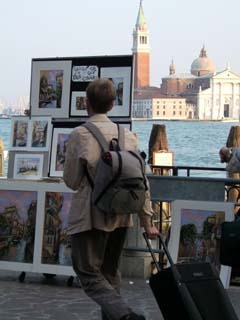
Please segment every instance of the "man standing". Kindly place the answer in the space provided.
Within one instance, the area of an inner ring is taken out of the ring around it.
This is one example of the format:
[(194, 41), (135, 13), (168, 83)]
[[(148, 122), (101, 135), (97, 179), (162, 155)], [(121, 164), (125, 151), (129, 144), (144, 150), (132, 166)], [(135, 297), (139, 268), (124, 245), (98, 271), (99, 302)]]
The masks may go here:
[[(93, 178), (96, 170), (96, 166), (101, 154), (101, 149), (97, 141), (93, 136), (88, 129), (83, 126), (79, 126), (72, 131), (68, 142), (64, 170), (64, 180), (68, 187), (76, 191), (73, 196), (69, 217), (69, 226), (68, 231), (72, 239), (72, 259), (73, 267), (81, 282), (83, 288), (88, 296), (90, 297), (101, 306), (103, 320), (145, 320), (144, 316), (135, 314), (129, 306), (125, 303), (120, 295), (120, 274), (118, 269), (128, 227), (132, 226), (132, 217), (128, 214), (124, 214), (107, 217), (91, 203), (91, 187), (86, 172)], [(107, 114), (113, 107), (116, 94), (113, 84), (109, 79), (97, 79), (89, 84), (87, 91), (87, 109), (89, 117), (87, 121), (92, 122), (102, 133), (105, 137), (108, 143), (114, 138), (118, 138), (118, 130), (117, 125), (108, 118)], [(149, 195), (147, 191), (145, 206), (139, 214), (141, 225), (145, 230), (151, 239), (158, 235), (158, 231), (152, 224), (152, 216)], [(125, 128), (125, 146), (126, 150), (137, 150), (137, 140), (133, 133)]]

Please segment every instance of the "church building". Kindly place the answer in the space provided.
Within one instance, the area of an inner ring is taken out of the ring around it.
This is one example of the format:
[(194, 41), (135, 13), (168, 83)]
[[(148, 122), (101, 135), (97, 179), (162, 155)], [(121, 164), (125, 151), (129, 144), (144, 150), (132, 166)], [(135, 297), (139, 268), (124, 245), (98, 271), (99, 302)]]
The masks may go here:
[(193, 60), (190, 69), (190, 73), (177, 73), (173, 60), (169, 67), (169, 75), (162, 78), (162, 82), (160, 88), (150, 86), (150, 58), (149, 33), (144, 15), (141, 0), (136, 23), (133, 33), (133, 46), (132, 50), (134, 57), (134, 88), (133, 111), (132, 118), (171, 119), (226, 120), (240, 120), (240, 75), (232, 71), (228, 65), (226, 69), (220, 72), (216, 72), (216, 67), (214, 62), (208, 55), (205, 46), (201, 49), (199, 56)]

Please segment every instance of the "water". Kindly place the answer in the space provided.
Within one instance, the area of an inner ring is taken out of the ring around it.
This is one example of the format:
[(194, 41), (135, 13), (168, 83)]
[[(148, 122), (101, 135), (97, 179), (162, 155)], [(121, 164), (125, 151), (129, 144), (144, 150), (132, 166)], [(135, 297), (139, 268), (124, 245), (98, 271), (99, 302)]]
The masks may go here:
[[(164, 124), (166, 127), (166, 131), (168, 143), (168, 147), (170, 151), (174, 151), (174, 165), (179, 166), (217, 167), (222, 168), (226, 166), (219, 161), (219, 149), (226, 144), (230, 129), (233, 126), (239, 125), (239, 122), (214, 122), (182, 121), (138, 121), (133, 123), (133, 131), (138, 134), (140, 149), (145, 151), (148, 156), (148, 144), (153, 124)], [(226, 172), (212, 172), (208, 174), (217, 177), (226, 177)], [(195, 172), (194, 175), (207, 175), (203, 172)]]
[[(139, 140), (140, 149), (145, 151), (148, 155), (148, 144), (153, 124), (163, 124), (166, 126), (166, 130), (169, 150), (174, 151), (174, 165), (179, 166), (191, 166), (214, 167), (222, 168), (226, 166), (220, 163), (218, 153), (220, 148), (225, 145), (227, 140), (230, 129), (233, 126), (240, 125), (238, 122), (209, 122), (187, 121), (133, 121), (132, 131), (137, 133)], [(9, 149), (10, 134), (11, 128), (11, 119), (0, 119), (0, 136), (2, 139), (4, 144), (5, 150)], [(218, 176), (225, 176), (225, 173), (217, 173), (212, 172), (211, 175)], [(7, 161), (5, 161), (5, 176), (7, 171)]]

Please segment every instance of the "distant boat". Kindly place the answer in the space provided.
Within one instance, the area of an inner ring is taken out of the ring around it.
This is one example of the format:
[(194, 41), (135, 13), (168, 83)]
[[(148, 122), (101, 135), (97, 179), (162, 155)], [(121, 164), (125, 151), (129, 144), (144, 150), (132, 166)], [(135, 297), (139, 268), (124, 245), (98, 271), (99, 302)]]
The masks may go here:
[(0, 114), (0, 120), (2, 118), (6, 119), (10, 119), (10, 116), (5, 114)]

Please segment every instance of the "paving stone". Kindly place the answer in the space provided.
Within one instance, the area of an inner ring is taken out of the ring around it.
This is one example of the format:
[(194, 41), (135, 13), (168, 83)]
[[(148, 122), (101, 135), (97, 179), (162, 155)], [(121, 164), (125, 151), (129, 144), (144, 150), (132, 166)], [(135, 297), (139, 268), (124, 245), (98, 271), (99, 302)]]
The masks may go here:
[[(100, 309), (85, 293), (74, 280), (72, 287), (68, 287), (66, 281), (66, 277), (62, 276), (58, 276), (48, 282), (41, 274), (34, 274), (30, 273), (26, 275), (24, 283), (20, 283), (18, 280), (19, 273), (15, 272), (5, 271), (0, 270), (0, 319), (3, 320), (101, 320)], [(138, 313), (144, 314), (147, 320), (163, 320), (161, 314), (148, 284), (145, 280), (139, 279), (123, 279), (122, 284), (122, 294), (127, 303)], [(240, 286), (231, 286), (227, 291), (234, 307), (240, 319)]]

